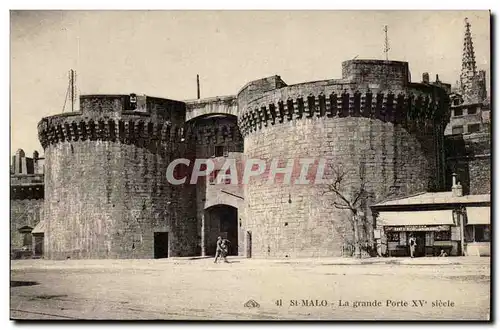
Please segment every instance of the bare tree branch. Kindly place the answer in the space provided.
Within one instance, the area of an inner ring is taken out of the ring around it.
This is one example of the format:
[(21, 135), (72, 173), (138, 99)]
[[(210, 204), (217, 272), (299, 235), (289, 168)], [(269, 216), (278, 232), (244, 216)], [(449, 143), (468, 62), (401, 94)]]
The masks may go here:
[(345, 235), (342, 235), (344, 242), (355, 247), (355, 254), (360, 257), (361, 255), (361, 237), (359, 231), (360, 230), (359, 225), (362, 224), (364, 229), (367, 226), (365, 225), (366, 218), (360, 218), (359, 213), (361, 205), (360, 201), (367, 195), (367, 192), (365, 186), (364, 170), (360, 167), (360, 178), (361, 182), (357, 190), (354, 186), (347, 184), (346, 186), (342, 185), (346, 182), (348, 171), (341, 165), (334, 166), (330, 165), (332, 179), (331, 183), (327, 185), (327, 192), (332, 192), (334, 196), (333, 206), (338, 209), (343, 210), (350, 210), (351, 216), (347, 217), (349, 223), (354, 237), (352, 243), (347, 242)]
[(358, 192), (356, 197), (355, 198), (353, 203), (351, 203), (355, 206), (361, 196), (362, 197), (365, 193), (365, 184), (363, 181), (360, 186), (360, 188)]
[(336, 208), (341, 209), (349, 209), (350, 211), (351, 207), (347, 205), (345, 205), (339, 204), (335, 202), (333, 204)]

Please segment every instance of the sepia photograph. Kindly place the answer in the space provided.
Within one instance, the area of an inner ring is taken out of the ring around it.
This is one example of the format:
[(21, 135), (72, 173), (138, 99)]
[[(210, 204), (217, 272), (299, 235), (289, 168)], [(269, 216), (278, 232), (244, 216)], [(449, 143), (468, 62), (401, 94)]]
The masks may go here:
[(491, 196), (492, 191), (491, 50), (492, 13), (487, 10), (9, 10), (10, 110), (10, 321), (31, 320), (306, 321), (492, 321)]

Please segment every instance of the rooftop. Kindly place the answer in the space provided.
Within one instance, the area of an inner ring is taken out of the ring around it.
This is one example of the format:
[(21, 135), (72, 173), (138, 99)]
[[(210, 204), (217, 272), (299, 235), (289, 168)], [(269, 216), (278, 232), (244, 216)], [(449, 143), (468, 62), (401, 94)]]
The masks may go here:
[(411, 205), (419, 205), (442, 204), (458, 204), (481, 203), (491, 203), (491, 195), (489, 194), (477, 195), (453, 196), (452, 192), (437, 192), (433, 193), (429, 192), (425, 192), (420, 194), (403, 198), (387, 201), (382, 202), (372, 205), (372, 207), (396, 206)]

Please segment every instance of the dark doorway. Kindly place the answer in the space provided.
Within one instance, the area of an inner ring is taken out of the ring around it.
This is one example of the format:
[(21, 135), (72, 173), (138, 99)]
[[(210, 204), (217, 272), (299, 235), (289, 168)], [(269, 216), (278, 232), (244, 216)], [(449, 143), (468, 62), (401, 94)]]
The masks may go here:
[(205, 242), (208, 254), (215, 254), (217, 237), (220, 236), (229, 240), (230, 242), (228, 253), (230, 256), (238, 255), (238, 209), (232, 206), (219, 204), (211, 207), (207, 209), (205, 214), (206, 218), (206, 226), (205, 231), (206, 242)]
[(168, 232), (155, 232), (154, 235), (154, 257), (155, 259), (160, 258), (168, 258)]
[[(415, 257), (421, 257), (425, 256), (425, 233), (426, 232), (423, 231), (419, 232), (411, 232), (415, 238), (416, 242), (415, 254)], [(409, 239), (410, 235), (408, 235), (408, 246), (409, 244)]]
[(222, 237), (226, 238), (231, 242), (228, 253), (230, 255), (238, 255), (238, 244), (237, 221), (237, 208), (229, 207), (224, 209), (222, 213), (221, 211), (220, 225)]
[(44, 237), (44, 235), (42, 234), (35, 234), (33, 235), (35, 243), (34, 246), (34, 255), (35, 257), (39, 257), (43, 256)]

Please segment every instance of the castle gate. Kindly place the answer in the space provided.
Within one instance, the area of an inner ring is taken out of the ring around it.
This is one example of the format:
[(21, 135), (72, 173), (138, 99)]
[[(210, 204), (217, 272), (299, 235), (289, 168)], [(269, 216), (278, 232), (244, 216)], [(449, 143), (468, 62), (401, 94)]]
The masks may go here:
[(228, 239), (231, 243), (229, 247), (229, 255), (238, 255), (238, 209), (232, 206), (224, 204), (217, 204), (204, 210), (205, 224), (205, 233), (206, 254), (211, 255), (215, 255), (217, 238), (219, 236)]

